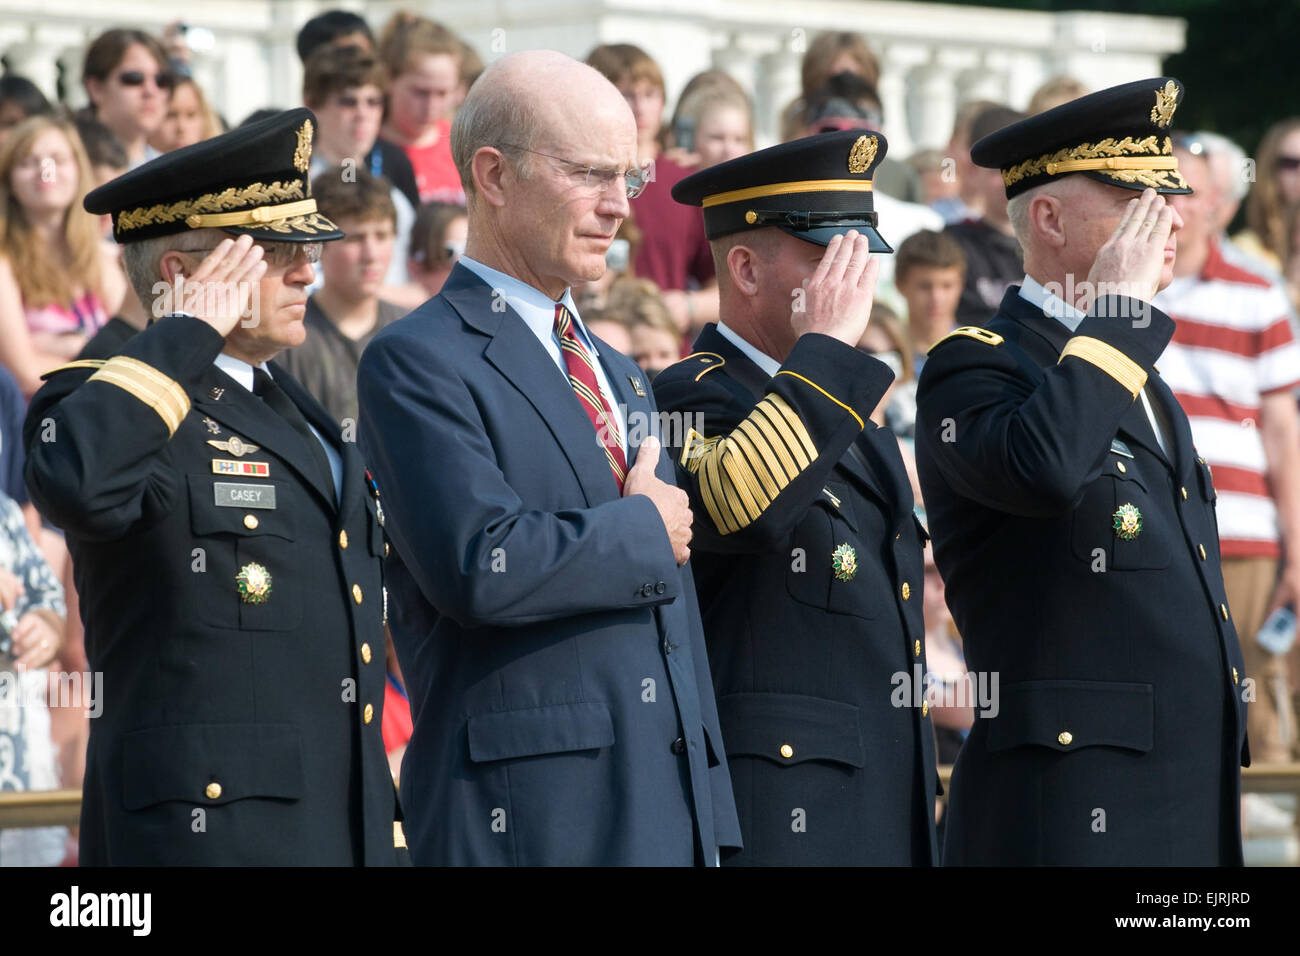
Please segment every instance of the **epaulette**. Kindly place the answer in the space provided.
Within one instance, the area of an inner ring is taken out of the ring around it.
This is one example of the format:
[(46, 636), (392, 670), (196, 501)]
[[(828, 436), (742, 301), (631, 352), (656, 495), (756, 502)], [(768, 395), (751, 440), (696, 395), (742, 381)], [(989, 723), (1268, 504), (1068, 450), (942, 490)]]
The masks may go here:
[(40, 376), (42, 380), (46, 380), (55, 374), (62, 371), (80, 368), (89, 368), (98, 369), (106, 364), (106, 360), (88, 359), (80, 359), (52, 368), (45, 372)]
[(694, 378), (697, 383), (705, 374), (725, 365), (725, 358), (717, 353), (703, 351), (692, 353), (681, 360), (684, 362), (693, 361), (702, 368)]
[(963, 326), (952, 331), (940, 339), (928, 350), (927, 354), (932, 353), (939, 345), (956, 336), (965, 336), (995, 347), (1003, 343), (1005, 339), (1000, 335), (980, 327), (970, 326)]

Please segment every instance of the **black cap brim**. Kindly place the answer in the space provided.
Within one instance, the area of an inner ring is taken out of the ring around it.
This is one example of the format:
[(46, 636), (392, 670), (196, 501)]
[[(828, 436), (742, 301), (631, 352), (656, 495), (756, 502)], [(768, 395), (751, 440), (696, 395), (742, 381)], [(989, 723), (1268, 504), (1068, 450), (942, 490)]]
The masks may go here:
[(792, 236), (822, 246), (828, 246), (833, 236), (846, 234), (851, 231), (856, 231), (867, 236), (869, 241), (869, 251), (875, 253), (893, 253), (894, 249), (888, 244), (877, 230), (869, 224), (847, 222), (821, 226), (805, 230), (799, 230), (783, 225), (776, 226)]

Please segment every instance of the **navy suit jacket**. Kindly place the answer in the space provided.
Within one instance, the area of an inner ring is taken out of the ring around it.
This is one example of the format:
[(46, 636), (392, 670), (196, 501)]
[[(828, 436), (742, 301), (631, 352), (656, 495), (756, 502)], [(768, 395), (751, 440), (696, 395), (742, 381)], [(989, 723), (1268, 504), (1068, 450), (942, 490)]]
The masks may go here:
[[(361, 443), (378, 480), (393, 548), (386, 565), (392, 633), (410, 693), (414, 728), (402, 770), (407, 842), (419, 864), (682, 864), (714, 860), (715, 848), (741, 845), (690, 567), (679, 568), (657, 509), (645, 496), (621, 497), (590, 420), (560, 370), (520, 317), (475, 274), (457, 266), (439, 295), (378, 334), (363, 355), (358, 374)], [(629, 461), (657, 414), (640, 369), (608, 346), (598, 348), (609, 380), (627, 413)], [(662, 452), (655, 473), (673, 483), (673, 464)]]

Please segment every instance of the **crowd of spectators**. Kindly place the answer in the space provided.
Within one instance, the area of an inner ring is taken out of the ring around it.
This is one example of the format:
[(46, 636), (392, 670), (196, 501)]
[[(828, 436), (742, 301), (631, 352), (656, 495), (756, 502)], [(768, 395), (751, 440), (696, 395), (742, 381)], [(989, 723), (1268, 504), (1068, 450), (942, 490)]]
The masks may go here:
[[(59, 612), (58, 583), (69, 600), (58, 657), (40, 663), (70, 671), (85, 668), (70, 560), (59, 536), (26, 501), (18, 438), (25, 406), (47, 369), (76, 357), (105, 325), (118, 342), (146, 324), (151, 309), (130, 290), (107, 220), (83, 211), (87, 191), (149, 160), (280, 108), (307, 105), (318, 119), (310, 176), (319, 208), (347, 234), (324, 248), (306, 314), (307, 342), (279, 359), (344, 425), (357, 420), (356, 371), (361, 352), (377, 331), (437, 293), (466, 247), (466, 198), (451, 152), (451, 123), (484, 62), (452, 29), (420, 15), (399, 12), (375, 35), (363, 17), (335, 10), (304, 23), (296, 39), (304, 76), (300, 103), (281, 103), (248, 117), (222, 117), (189, 71), (174, 29), (164, 40), (135, 29), (109, 29), (87, 47), (82, 74), (88, 106), (74, 115), (19, 75), (0, 76), (0, 501), (23, 518), (7, 535), (26, 533), (41, 546), (48, 607)], [(1160, 367), (1189, 414), (1199, 453), (1216, 467), (1225, 574), (1249, 665), (1257, 673), (1266, 706), (1252, 710), (1251, 740), (1257, 759), (1295, 760), (1300, 655), (1269, 653), (1253, 636), (1269, 613), (1300, 595), (1300, 422), (1294, 392), (1300, 383), (1295, 314), (1300, 295), (1300, 120), (1299, 116), (1274, 124), (1249, 160), (1241, 146), (1208, 131), (1178, 138), (1179, 157), (1198, 194), (1173, 200), (1185, 220), (1176, 282), (1157, 302), (1179, 321), (1179, 331)], [(592, 48), (585, 59), (623, 93), (636, 120), (639, 156), (653, 165), (651, 187), (636, 198), (609, 251), (607, 276), (573, 292), (586, 324), (608, 346), (632, 356), (650, 378), (687, 353), (703, 326), (718, 318), (717, 280), (700, 210), (673, 202), (670, 188), (691, 173), (754, 150), (754, 102), (750, 92), (724, 71), (700, 71), (678, 93), (672, 114), (660, 64), (633, 43), (611, 43)], [(1025, 273), (999, 173), (972, 165), (970, 144), (1026, 115), (1007, 104), (975, 99), (959, 107), (948, 147), (886, 157), (874, 180), (880, 231), (896, 251), (884, 261), (874, 314), (860, 347), (893, 367), (897, 383), (871, 417), (896, 431), (910, 469), (916, 383), (928, 348), (958, 325), (981, 324)], [(888, 132), (904, 118), (883, 115), (880, 64), (863, 35), (832, 31), (814, 38), (803, 59), (800, 94), (774, 118), (785, 139), (856, 128)], [(931, 660), (953, 687), (962, 681), (961, 643), (943, 606), (942, 582), (928, 560), (924, 609)], [(64, 786), (77, 786), (85, 729), (81, 710), (52, 708), (48, 728)], [(384, 709), (385, 741), (398, 761), (411, 727), (396, 657), (389, 646), (390, 698)], [(950, 761), (973, 717), (970, 706), (936, 707), (943, 760)], [(1088, 92), (1064, 75), (1035, 90), (1026, 113), (1037, 113)], [(27, 606), (0, 587), (4, 609)], [(0, 756), (13, 734), (0, 722)]]

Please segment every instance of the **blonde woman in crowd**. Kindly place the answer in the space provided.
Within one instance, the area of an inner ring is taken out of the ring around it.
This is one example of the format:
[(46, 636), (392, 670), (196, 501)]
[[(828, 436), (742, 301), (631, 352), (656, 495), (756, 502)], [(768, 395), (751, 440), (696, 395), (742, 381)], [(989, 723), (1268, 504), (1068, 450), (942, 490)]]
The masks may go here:
[(1290, 117), (1273, 125), (1263, 137), (1256, 154), (1256, 181), (1246, 201), (1247, 229), (1233, 237), (1234, 243), (1244, 251), (1264, 261), (1275, 271), (1283, 272), (1283, 260), (1288, 246), (1285, 221), (1287, 208), (1300, 200), (1300, 117)]
[(163, 122), (149, 138), (149, 145), (161, 154), (208, 139), (222, 132), (222, 124), (208, 103), (203, 91), (192, 78), (184, 78), (177, 81), (171, 95)]
[(16, 127), (0, 151), (0, 362), (14, 374), (26, 396), (36, 392), (43, 372), (76, 356), (84, 344), (122, 304), (127, 283), (110, 250), (100, 240), (99, 221), (82, 208), (82, 199), (93, 181), (88, 158), (72, 124), (52, 117), (33, 117)]

